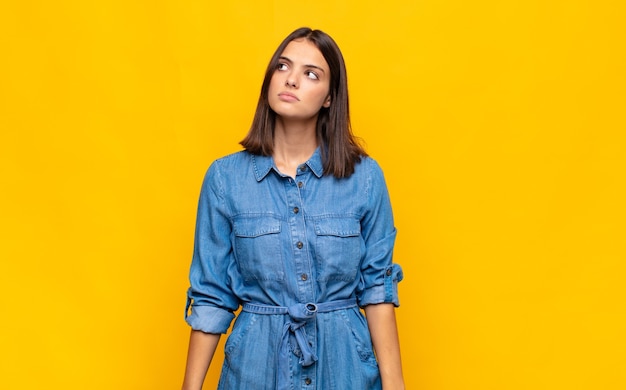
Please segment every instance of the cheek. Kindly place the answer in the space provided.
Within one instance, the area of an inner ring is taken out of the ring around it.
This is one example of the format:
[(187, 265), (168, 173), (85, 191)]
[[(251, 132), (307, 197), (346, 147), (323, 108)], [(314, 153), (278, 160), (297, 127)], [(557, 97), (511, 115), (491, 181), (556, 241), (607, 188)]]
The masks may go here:
[(276, 89), (276, 86), (277, 78), (274, 74), (270, 80), (268, 91), (270, 91), (270, 92)]
[(276, 110), (276, 105), (279, 101), (277, 94), (281, 91), (281, 85), (275, 74), (271, 79), (269, 85), (266, 98), (269, 105), (272, 110)]
[(325, 89), (320, 90), (318, 94), (317, 95), (319, 101), (321, 105), (326, 102), (327, 98), (328, 97), (330, 92), (329, 92), (328, 88), (323, 88)]
[(277, 72), (275, 72), (270, 79), (269, 88), (269, 90), (273, 90), (275, 91), (279, 89), (283, 85), (284, 81), (280, 74)]

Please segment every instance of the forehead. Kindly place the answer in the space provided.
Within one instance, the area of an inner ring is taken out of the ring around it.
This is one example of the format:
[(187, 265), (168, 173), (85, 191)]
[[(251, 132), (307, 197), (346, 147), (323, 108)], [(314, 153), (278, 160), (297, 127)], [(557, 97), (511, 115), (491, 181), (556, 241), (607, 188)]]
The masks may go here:
[(324, 70), (328, 70), (328, 65), (321, 52), (313, 43), (306, 39), (303, 38), (294, 40), (289, 43), (281, 54), (282, 57), (286, 57), (294, 63), (305, 65), (314, 65), (323, 68)]

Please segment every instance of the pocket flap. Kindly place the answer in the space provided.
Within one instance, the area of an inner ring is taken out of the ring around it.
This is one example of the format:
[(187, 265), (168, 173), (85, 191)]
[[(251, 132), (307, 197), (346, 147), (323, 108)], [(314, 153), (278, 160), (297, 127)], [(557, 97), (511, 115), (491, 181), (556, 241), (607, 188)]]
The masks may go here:
[(315, 220), (315, 231), (317, 235), (323, 235), (343, 237), (359, 236), (361, 232), (360, 222), (354, 218), (327, 218)]
[(239, 237), (256, 237), (268, 234), (280, 233), (281, 229), (281, 222), (278, 218), (270, 216), (258, 216), (252, 217), (248, 216), (246, 217), (239, 217), (234, 220), (233, 229), (235, 235)]

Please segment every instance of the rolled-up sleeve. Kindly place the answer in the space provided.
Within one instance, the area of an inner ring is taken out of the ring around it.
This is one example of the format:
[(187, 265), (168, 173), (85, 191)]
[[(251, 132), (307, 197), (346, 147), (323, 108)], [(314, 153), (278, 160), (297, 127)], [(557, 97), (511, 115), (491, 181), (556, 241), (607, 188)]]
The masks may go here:
[(194, 329), (209, 333), (225, 333), (235, 316), (234, 312), (239, 306), (238, 301), (231, 288), (231, 278), (234, 268), (231, 239), (232, 228), (223, 195), (223, 188), (218, 166), (218, 162), (214, 162), (206, 173), (203, 183), (200, 196), (197, 215), (194, 248), (193, 256), (189, 274), (190, 286), (187, 293), (187, 304), (185, 310), (185, 320)]
[(388, 192), (382, 171), (374, 160), (368, 159), (370, 172), (368, 179), (366, 193), (368, 201), (368, 206), (361, 221), (361, 231), (365, 244), (365, 253), (361, 266), (361, 277), (357, 293), (358, 304), (362, 307), (372, 304), (385, 303), (393, 303), (397, 308), (399, 301), (397, 284), (403, 279), (402, 268), (397, 264), (393, 264), (393, 249), (397, 232), (394, 226), (393, 216)]

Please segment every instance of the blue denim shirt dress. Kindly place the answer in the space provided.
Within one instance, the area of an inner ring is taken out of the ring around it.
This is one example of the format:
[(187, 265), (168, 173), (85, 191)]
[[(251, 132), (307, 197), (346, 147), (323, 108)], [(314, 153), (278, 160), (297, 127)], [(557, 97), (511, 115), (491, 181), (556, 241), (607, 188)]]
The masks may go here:
[(366, 321), (359, 307), (383, 302), (398, 305), (397, 284), (402, 278), (401, 268), (391, 260), (396, 233), (387, 189), (380, 166), (370, 157), (363, 158), (349, 178), (338, 179), (331, 175), (324, 175), (319, 148), (307, 162), (299, 166), (295, 178), (280, 173), (271, 158), (240, 152), (216, 160), (207, 171), (200, 195), (185, 321), (194, 329), (210, 333), (226, 333), (237, 311), (241, 308), (225, 346), (225, 356), (218, 389), (321, 389), (325, 390), (381, 389), (380, 377)]

